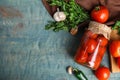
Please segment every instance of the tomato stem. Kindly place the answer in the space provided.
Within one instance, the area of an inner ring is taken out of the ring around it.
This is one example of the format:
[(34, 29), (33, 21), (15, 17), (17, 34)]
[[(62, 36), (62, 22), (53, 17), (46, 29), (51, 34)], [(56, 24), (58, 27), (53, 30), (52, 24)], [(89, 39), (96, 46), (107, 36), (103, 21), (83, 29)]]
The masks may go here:
[(100, 10), (100, 6), (98, 6), (96, 7), (95, 8), (96, 11)]

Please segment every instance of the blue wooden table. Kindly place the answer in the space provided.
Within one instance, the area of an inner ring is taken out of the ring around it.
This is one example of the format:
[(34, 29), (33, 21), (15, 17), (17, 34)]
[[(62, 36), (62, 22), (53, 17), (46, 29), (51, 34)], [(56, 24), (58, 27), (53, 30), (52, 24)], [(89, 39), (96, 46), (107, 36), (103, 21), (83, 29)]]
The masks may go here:
[[(49, 20), (53, 20), (51, 16), (49, 15), (47, 11), (43, 5), (41, 0), (0, 0), (0, 80), (77, 80), (73, 75), (69, 75), (66, 71), (66, 67), (70, 65), (79, 69), (83, 71), (87, 76), (89, 80), (97, 80), (93, 73), (91, 69), (85, 67), (78, 64), (74, 62), (73, 58), (74, 54), (78, 47), (80, 41), (79, 37), (73, 36), (67, 32), (63, 31), (58, 32), (56, 33), (50, 30), (46, 31), (44, 26), (46, 25)], [(108, 67), (109, 67), (109, 57), (107, 51), (102, 61), (102, 64)], [(120, 78), (120, 73), (111, 73), (110, 79), (108, 80), (119, 80)]]

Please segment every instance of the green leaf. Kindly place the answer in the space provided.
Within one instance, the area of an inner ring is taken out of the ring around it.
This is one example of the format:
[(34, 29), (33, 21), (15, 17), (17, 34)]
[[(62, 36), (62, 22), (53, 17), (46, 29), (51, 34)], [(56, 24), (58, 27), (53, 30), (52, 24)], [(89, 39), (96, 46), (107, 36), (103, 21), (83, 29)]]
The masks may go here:
[(115, 25), (111, 28), (114, 29), (120, 28), (120, 21), (116, 21)]
[(115, 25), (111, 28), (114, 30), (116, 30), (114, 29), (118, 30), (118, 34), (120, 34), (120, 21), (116, 21)]
[(46, 0), (50, 3), (48, 4), (55, 6), (53, 5), (59, 6), (60, 11), (63, 11), (64, 12), (66, 16), (66, 20), (58, 22), (55, 21), (51, 22), (48, 23), (45, 28), (45, 29), (49, 30), (47, 29), (54, 29), (52, 30), (56, 32), (60, 30), (70, 31), (70, 29), (74, 28), (78, 25), (86, 20), (90, 19), (90, 17), (88, 13), (80, 6), (74, 1), (76, 0), (68, 0), (70, 1), (62, 0)]

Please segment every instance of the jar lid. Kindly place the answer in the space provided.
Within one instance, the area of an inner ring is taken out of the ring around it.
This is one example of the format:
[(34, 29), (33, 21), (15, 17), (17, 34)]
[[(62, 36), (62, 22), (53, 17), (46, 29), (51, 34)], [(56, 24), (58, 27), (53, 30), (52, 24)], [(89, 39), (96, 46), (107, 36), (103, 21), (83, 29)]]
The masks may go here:
[(92, 21), (90, 21), (89, 25), (88, 30), (90, 30), (94, 33), (98, 34), (102, 34), (105, 38), (109, 40), (110, 39), (110, 35), (112, 30), (111, 31), (111, 27), (109, 27), (106, 25), (98, 22)]

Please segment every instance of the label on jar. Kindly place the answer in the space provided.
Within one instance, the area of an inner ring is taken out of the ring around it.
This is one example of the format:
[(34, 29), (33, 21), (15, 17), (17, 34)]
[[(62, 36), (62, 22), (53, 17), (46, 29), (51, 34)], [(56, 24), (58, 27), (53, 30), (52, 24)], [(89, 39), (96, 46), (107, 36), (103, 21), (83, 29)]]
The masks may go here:
[(102, 34), (105, 38), (109, 40), (110, 39), (110, 35), (112, 30), (110, 29), (112, 28), (107, 26), (107, 25), (93, 21), (92, 20), (89, 24), (88, 30), (91, 30), (93, 33), (98, 34)]

